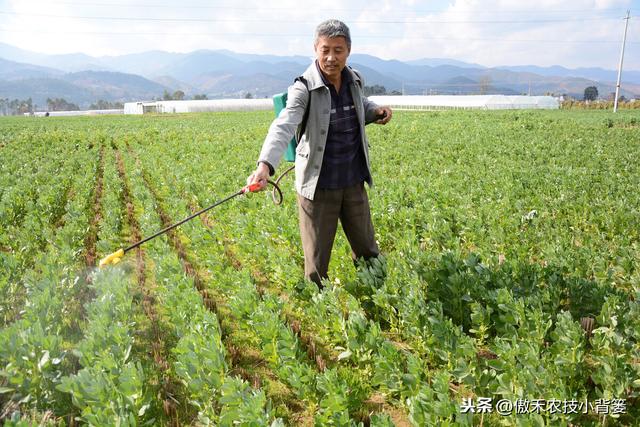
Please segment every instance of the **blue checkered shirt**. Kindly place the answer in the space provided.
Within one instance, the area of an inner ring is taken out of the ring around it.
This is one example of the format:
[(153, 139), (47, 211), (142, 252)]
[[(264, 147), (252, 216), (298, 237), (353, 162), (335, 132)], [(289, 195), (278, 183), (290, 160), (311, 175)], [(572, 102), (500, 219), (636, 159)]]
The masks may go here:
[(327, 81), (321, 71), (318, 70), (325, 84), (330, 89), (331, 99), (330, 120), (324, 154), (318, 182), (318, 189), (338, 189), (348, 187), (365, 181), (369, 176), (365, 161), (360, 134), (359, 123), (351, 93), (350, 87), (353, 81), (347, 70), (343, 68), (342, 75), (342, 81), (339, 94), (332, 84)]

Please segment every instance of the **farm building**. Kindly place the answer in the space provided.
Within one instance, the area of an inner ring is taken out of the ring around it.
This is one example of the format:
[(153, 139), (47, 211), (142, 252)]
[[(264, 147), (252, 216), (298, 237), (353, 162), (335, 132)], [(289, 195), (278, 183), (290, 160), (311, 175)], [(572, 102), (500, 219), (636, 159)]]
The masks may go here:
[(423, 110), (446, 109), (483, 109), (487, 110), (500, 109), (559, 109), (559, 99), (549, 96), (516, 96), (494, 95), (451, 95), (417, 96), (369, 96), (370, 100), (380, 105), (387, 105), (394, 109), (403, 110)]
[(104, 115), (112, 115), (123, 114), (124, 110), (122, 109), (106, 109), (104, 110), (88, 110), (66, 111), (54, 111), (46, 112), (42, 111), (34, 112), (33, 114), (29, 113), (25, 113), (25, 116), (29, 116), (32, 115), (37, 117), (54, 116), (81, 116)]
[(125, 103), (124, 110), (124, 114), (166, 113), (210, 112), (221, 111), (245, 111), (268, 110), (273, 109), (273, 104), (272, 99), (225, 99), (203, 100), (188, 100), (178, 101), (174, 100), (166, 101), (136, 102)]

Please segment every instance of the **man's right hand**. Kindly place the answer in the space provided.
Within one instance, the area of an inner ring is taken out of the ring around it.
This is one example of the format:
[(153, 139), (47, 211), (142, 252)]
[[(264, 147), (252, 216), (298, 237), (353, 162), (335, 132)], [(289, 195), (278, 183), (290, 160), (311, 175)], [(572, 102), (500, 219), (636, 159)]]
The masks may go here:
[(259, 182), (260, 186), (259, 191), (263, 190), (267, 186), (267, 182), (270, 174), (269, 166), (263, 162), (260, 162), (258, 166), (254, 172), (247, 178), (247, 185), (251, 185)]

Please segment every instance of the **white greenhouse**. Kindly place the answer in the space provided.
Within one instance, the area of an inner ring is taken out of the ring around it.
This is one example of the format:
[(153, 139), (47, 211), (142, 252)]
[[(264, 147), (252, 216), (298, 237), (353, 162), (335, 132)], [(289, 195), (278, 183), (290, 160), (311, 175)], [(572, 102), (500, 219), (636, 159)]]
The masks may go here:
[(238, 111), (246, 111), (269, 110), (273, 110), (273, 102), (270, 97), (265, 99), (225, 99), (203, 100), (181, 100), (138, 102), (133, 102), (125, 103), (124, 108), (124, 114), (130, 114), (161, 113), (178, 113), (201, 112)]
[(560, 104), (558, 99), (550, 96), (517, 96), (495, 95), (451, 95), (417, 96), (412, 95), (408, 96), (369, 96), (370, 100), (380, 105), (387, 105), (394, 109), (401, 110), (427, 110), (450, 109), (483, 109), (487, 110), (502, 109), (558, 109)]
[[(369, 99), (380, 105), (387, 105), (394, 109), (401, 110), (429, 110), (452, 109), (483, 109), (487, 110), (502, 109), (558, 109), (560, 104), (558, 99), (550, 96), (517, 96), (495, 95), (448, 95), (422, 96), (411, 95), (407, 96), (370, 96)], [(232, 99), (151, 101), (129, 102), (124, 104), (124, 114), (173, 113), (239, 111), (273, 110), (274, 104), (271, 98), (263, 99)]]
[(49, 111), (51, 112), (40, 111), (32, 113), (24, 113), (25, 116), (30, 116), (32, 115), (37, 117), (60, 116), (82, 116), (105, 115), (114, 115), (123, 114), (124, 110), (122, 109), (106, 109), (104, 110), (88, 110), (66, 111)]

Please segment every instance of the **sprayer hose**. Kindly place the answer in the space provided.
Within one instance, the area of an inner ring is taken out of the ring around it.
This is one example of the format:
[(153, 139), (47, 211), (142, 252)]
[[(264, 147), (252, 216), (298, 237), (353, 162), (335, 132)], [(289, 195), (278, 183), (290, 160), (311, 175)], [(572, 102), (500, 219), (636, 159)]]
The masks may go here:
[(284, 176), (288, 174), (289, 172), (295, 168), (295, 165), (289, 168), (278, 177), (274, 182), (269, 180), (268, 182), (273, 186), (272, 193), (272, 198), (275, 205), (279, 205), (283, 202), (283, 197), (282, 192), (279, 186), (280, 181), (282, 180)]

